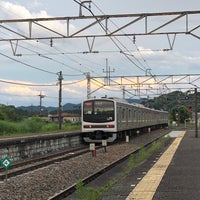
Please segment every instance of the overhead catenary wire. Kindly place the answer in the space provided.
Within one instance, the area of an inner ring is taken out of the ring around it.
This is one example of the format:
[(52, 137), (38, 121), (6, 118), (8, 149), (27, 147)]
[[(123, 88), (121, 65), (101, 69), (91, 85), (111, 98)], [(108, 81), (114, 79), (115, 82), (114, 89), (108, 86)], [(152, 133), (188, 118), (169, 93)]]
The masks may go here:
[[(120, 45), (125, 49), (127, 50), (125, 51), (129, 51), (122, 43), (122, 42), (115, 37), (113, 36), (112, 38), (112, 36), (108, 36), (116, 47), (118, 48), (120, 52), (124, 52), (122, 48), (118, 45)], [(81, 6), (88, 10), (96, 20), (100, 26), (104, 31), (110, 31), (108, 30), (107, 30), (105, 26), (102, 24), (91, 10), (92, 9), (87, 8), (87, 7), (76, 0), (72, 0), (77, 3)], [(128, 60), (138, 68), (143, 71), (146, 72), (146, 69), (145, 69), (141, 67), (137, 64), (125, 54), (123, 54)], [(115, 41), (114, 39), (115, 38)]]
[[(93, 84), (101, 88), (98, 88), (101, 89), (113, 92), (119, 92), (119, 90), (114, 90), (106, 87), (109, 87), (109, 85), (105, 85), (99, 81), (95, 79), (93, 80)], [(126, 91), (129, 95), (136, 96), (135, 94), (134, 94), (130, 91), (126, 89), (123, 90)], [(112, 81), (119, 85), (120, 86), (122, 85), (117, 82), (112, 80), (110, 81)], [(98, 89), (94, 90), (97, 91)]]
[[(150, 69), (150, 67), (147, 62), (146, 59), (145, 60), (139, 49), (135, 41), (135, 38), (133, 38), (133, 41), (129, 36), (125, 36), (135, 45), (137, 51), (140, 55), (140, 56), (145, 64), (147, 65), (148, 69)], [(131, 50), (129, 51), (133, 57), (137, 60), (137, 62), (143, 66), (144, 66), (145, 70), (147, 70), (143, 64), (133, 55)], [(102, 14), (106, 14), (93, 2), (92, 3)], [(114, 26), (118, 28), (119, 28), (110, 18), (109, 21), (111, 21)], [(124, 33), (122, 30), (121, 31)]]
[[(59, 63), (57, 64), (61, 64), (63, 66), (67, 67), (71, 70), (73, 70), (81, 72), (81, 74), (69, 74), (63, 73), (63, 76), (79, 76), (84, 75), (82, 71), (75, 69), (71, 66), (70, 66), (65, 63), (59, 61), (55, 59), (48, 57), (41, 53), (39, 53), (35, 51), (31, 50), (33, 49), (29, 49), (25, 47), (22, 47), (24, 46), (18, 44), (18, 46), (19, 46), (30, 51), (31, 52), (32, 52), (39, 56), (53, 61)], [(19, 18), (21, 16), (17, 14), (18, 13), (13, 12), (11, 12)], [(43, 69), (42, 71), (44, 71)]]
[(16, 62), (31, 68), (34, 69), (44, 72), (50, 74), (57, 75), (57, 73), (55, 72), (53, 72), (39, 68), (26, 63), (11, 57), (5, 54), (0, 52), (0, 55), (5, 57)]
[[(5, 57), (13, 61), (23, 65), (30, 68), (41, 71), (47, 73), (55, 75), (57, 75), (57, 72), (53, 72), (48, 70), (45, 70), (39, 67), (37, 67), (31, 64), (25, 63), (27, 62), (22, 61), (17, 58), (14, 58), (5, 53), (0, 53), (0, 55)], [(59, 64), (63, 66), (67, 66), (70, 69), (81, 72), (81, 74), (76, 74), (76, 76), (84, 75), (84, 72), (81, 70), (75, 69), (71, 66), (67, 65), (66, 64), (48, 56), (43, 55), (43, 53), (40, 53), (24, 46), (17, 44), (19, 46), (22, 48), (23, 48), (45, 59), (47, 59), (51, 61), (57, 62)], [(18, 85), (25, 86), (37, 86), (35, 87), (42, 86), (57, 86), (57, 84), (34, 84), (18, 82), (12, 81), (0, 80), (0, 82), (8, 84)], [(75, 81), (67, 83), (63, 83), (63, 85), (70, 85), (79, 83), (85, 80), (77, 80), (79, 81)], [(71, 76), (73, 75), (63, 73), (63, 76)]]
[[(135, 41), (136, 39), (134, 35), (133, 38), (133, 39), (128, 36), (127, 37), (135, 46), (137, 51), (145, 64), (146, 64), (147, 68), (145, 68), (145, 75), (149, 74), (150, 76), (154, 77), (154, 79), (157, 83), (157, 80), (155, 76), (152, 72), (152, 70), (148, 63), (147, 62), (146, 58), (145, 60), (144, 58)], [(104, 12), (93, 2), (92, 2), (95, 7), (102, 13), (104, 14)], [(109, 20), (118, 28), (119, 28), (110, 18)], [(132, 51), (128, 51), (130, 52), (130, 56), (133, 56), (135, 59), (135, 57), (132, 53)], [(163, 51), (163, 49), (161, 50), (155, 50), (158, 51)], [(137, 59), (140, 64), (141, 62)], [(168, 39), (169, 41), (169, 38)]]
[[(80, 66), (82, 66), (82, 64), (76, 60), (72, 58), (68, 57), (70, 60), (76, 63)], [(85, 72), (84, 71), (76, 69), (77, 71), (82, 72), (82, 76)], [(54, 47), (53, 47), (56, 51), (61, 52), (58, 48)], [(86, 68), (93, 72), (94, 73), (96, 72), (90, 69), (90, 68), (85, 66), (85, 68)], [(61, 55), (65, 55), (65, 56), (67, 55), (63, 54)]]
[[(83, 76), (85, 72), (67, 64), (49, 56), (50, 55), (62, 55), (67, 56), (65, 55), (70, 53), (63, 53), (64, 51), (57, 48), (58, 47), (53, 46), (52, 48), (54, 48), (58, 53), (53, 52), (40, 53), (37, 51), (31, 49), (22, 45), (18, 44), (16, 44), (20, 47), (31, 52), (32, 52), (32, 54), (28, 54), (20, 53), (21, 57), (22, 56), (26, 55), (31, 56), (35, 55), (41, 57), (45, 59), (52, 60), (50, 61), (55, 62), (62, 66), (67, 67), (68, 69), (80, 72), (80, 74), (69, 74), (63, 73), (63, 76), (68, 76), (72, 77), (73, 76)], [(84, 66), (82, 64), (75, 59), (68, 57), (68, 59), (69, 59), (80, 66)], [(90, 68), (86, 66), (83, 67), (85, 68), (92, 72), (98, 74), (95, 71)], [(80, 59), (87, 60), (82, 58), (81, 58), (77, 56), (75, 57), (78, 57)], [(47, 45), (49, 45), (43, 42), (42, 44)], [(91, 62), (89, 63), (93, 62), (91, 60), (87, 62)], [(96, 65), (97, 65), (97, 63), (95, 63)], [(100, 66), (100, 64), (98, 64), (98, 65)], [(46, 52), (46, 49), (45, 50)]]
[(40, 87), (38, 86), (44, 87), (57, 86), (57, 84), (32, 84), (28, 83), (16, 82), (12, 81), (2, 80), (0, 78), (0, 82), (4, 83), (18, 85), (25, 86)]
[[(148, 69), (143, 66), (140, 66), (135, 62), (131, 59), (130, 58), (126, 53), (122, 53), (125, 51), (119, 46), (121, 45), (128, 53), (129, 51), (123, 43), (122, 45), (122, 43), (118, 38), (114, 37), (108, 35), (108, 36), (114, 44), (119, 50), (127, 59), (139, 69), (145, 72), (146, 74)], [(105, 25), (102, 24), (91, 10), (91, 9), (86, 7), (85, 5), (81, 4), (81, 1), (80, 3), (76, 0), (73, 1), (77, 3), (81, 6), (88, 10), (96, 20), (102, 29), (107, 32), (111, 32), (110, 31), (106, 29)], [(132, 55), (137, 62), (141, 65), (141, 64), (138, 60), (134, 55)], [(114, 80), (113, 82), (115, 82)]]
[[(14, 44), (16, 45), (15, 48), (17, 49), (18, 46), (21, 47), (21, 48), (31, 52), (33, 54), (26, 54), (20, 53), (16, 54), (16, 52), (14, 52), (12, 53), (16, 56), (21, 56), (26, 55), (31, 56), (36, 55), (41, 57), (45, 59), (52, 60), (50, 61), (55, 62), (60, 65), (68, 68), (68, 69), (80, 72), (80, 74), (69, 74), (63, 73), (63, 76), (83, 76), (84, 74), (84, 72), (75, 68), (75, 67), (69, 65), (65, 63), (51, 57), (47, 56), (48, 55), (56, 55), (56, 53), (48, 52), (45, 48), (45, 51), (47, 51), (47, 53), (41, 53), (39, 52), (24, 46), (17, 43), (14, 43), (14, 41), (12, 41), (11, 46)], [(73, 60), (75, 62), (79, 64), (77, 61)], [(42, 44), (47, 45), (46, 43), (42, 43)], [(63, 55), (63, 53), (60, 53), (60, 55)], [(36, 46), (33, 47), (36, 48)], [(41, 48), (40, 49), (41, 51)]]
[[(52, 61), (54, 61), (54, 59), (50, 58), (52, 57), (46, 56), (43, 54), (37, 54), (40, 56), (44, 58), (48, 59)], [(116, 42), (117, 48), (119, 46), (119, 48), (118, 48), (121, 52), (120, 48), (121, 49), (120, 45), (122, 45), (122, 43), (119, 45), (118, 45), (116, 41), (114, 41), (115, 40), (111, 37), (110, 37), (112, 41), (113, 39), (114, 45)], [(67, 76), (71, 76), (71, 75), (63, 73), (63, 75)], [(99, 25), (103, 26), (104, 30), (105, 28), (106, 27), (102, 25), (102, 24)], [(63, 64), (63, 63), (59, 61), (59, 64)], [(142, 67), (143, 71), (144, 71), (144, 70)], [(83, 71), (81, 70), (80, 70), (81, 72)], [(127, 57), (126, 54), (125, 56)], [(146, 68), (145, 71), (146, 73)], [(71, 84), (73, 84), (72, 82)], [(125, 46), (124, 47), (125, 49)]]
[[(47, 59), (48, 59), (52, 60), (53, 59), (45, 56), (45, 55), (38, 53), (38, 55)], [(126, 54), (125, 56), (132, 62), (133, 62)], [(115, 44), (115, 45), (119, 45), (114, 41), (111, 37), (111, 41), (112, 39)], [(70, 76), (72, 75), (66, 74), (63, 73), (63, 75)], [(104, 28), (102, 24), (100, 24), (104, 30), (105, 30), (105, 26)], [(117, 41), (122, 45), (123, 45), (119, 40)], [(133, 63), (139, 67), (135, 62)], [(60, 64), (65, 65), (64, 63), (60, 63)], [(145, 70), (143, 69), (141, 70), (145, 71), (146, 69)], [(120, 50), (122, 53), (121, 49)], [(124, 47), (125, 49), (125, 46)], [(119, 48), (120, 48), (120, 47), (119, 46)], [(54, 59), (54, 61), (55, 61), (55, 60)], [(70, 68), (71, 70), (71, 67)], [(93, 72), (94, 72), (94, 71), (93, 70)]]
[[(47, 59), (51, 60), (56, 62), (57, 61), (53, 59), (48, 57), (47, 56), (46, 58), (44, 53), (39, 53), (27, 48), (22, 46), (18, 44), (18, 46), (22, 47), (23, 48), (33, 52), (34, 54), (35, 56), (35, 54)], [(12, 15), (13, 13), (16, 17), (17, 15), (17, 18), (21, 18), (21, 14), (20, 16), (18, 13), (10, 11), (9, 9), (9, 13), (12, 12)], [(84, 74), (72, 74), (74, 75), (70, 74), (71, 75), (67, 74), (62, 74), (65, 76), (79, 76)], [(64, 65), (71, 69), (74, 68), (72, 66), (68, 66), (64, 63), (58, 63)], [(55, 53), (47, 53), (47, 55), (51, 55), (49, 54), (55, 55)], [(6, 34), (2, 32), (1, 32), (1, 34)], [(18, 31), (20, 30), (18, 29), (17, 29)], [(6, 15), (7, 17), (7, 14)]]
[(81, 80), (75, 81), (68, 83), (62, 83), (62, 85), (70, 85), (79, 83), (85, 81), (85, 79)]
[[(68, 69), (76, 71), (81, 72), (81, 74), (62, 74), (65, 76), (79, 76), (83, 75), (83, 72), (74, 68), (73, 66), (68, 65), (65, 63), (51, 57), (47, 56), (48, 54), (48, 53), (44, 54), (45, 53), (41, 53), (37, 51), (31, 49), (27, 47), (22, 46), (24, 45), (16, 44), (20, 47), (33, 53), (35, 53), (31, 55), (36, 55), (40, 57), (51, 61), (63, 66), (67, 67)], [(56, 54), (51, 52), (49, 54), (54, 55)], [(19, 54), (22, 56), (25, 54)], [(44, 42), (43, 44), (45, 44)], [(45, 50), (46, 52), (46, 49)]]
[[(113, 43), (115, 44), (122, 54), (138, 68), (145, 72), (145, 75), (149, 74), (150, 76), (154, 77), (154, 79), (157, 83), (156, 77), (155, 79), (155, 75), (152, 74), (151, 70), (152, 70), (145, 59), (144, 58), (136, 44), (133, 37), (133, 40), (128, 37), (130, 41), (134, 43), (133, 44), (137, 47), (136, 48), (147, 67), (147, 68), (131, 53), (133, 52), (131, 52), (123, 45), (125, 44), (122, 44), (118, 38), (114, 37), (119, 44), (124, 48), (125, 48), (127, 52), (129, 52), (129, 54), (125, 53), (121, 48), (114, 40), (111, 36), (109, 36)], [(86, 7), (85, 5), (79, 3), (75, 0), (73, 0), (77, 3), (81, 5), (79, 6), (81, 6), (88, 10), (93, 16), (94, 17), (95, 17), (97, 21), (103, 30), (109, 32), (108, 28), (99, 21), (98, 20), (94, 14), (91, 10), (91, 9)], [(141, 67), (134, 62), (128, 57), (131, 56), (141, 65), (143, 66)], [(104, 14), (102, 10), (97, 7), (95, 3), (91, 2), (92, 3), (96, 6), (96, 8), (100, 10), (100, 12)], [(116, 26), (118, 26), (113, 22), (111, 21), (113, 20), (108, 19)]]
[[(53, 84), (33, 84), (27, 83), (17, 82), (5, 80), (1, 80), (0, 78), (0, 82), (4, 83), (18, 85), (27, 86), (36, 87), (34, 86), (39, 87), (39, 86), (42, 87), (46, 87), (57, 86), (57, 83)], [(67, 83), (63, 83), (63, 85), (71, 85), (79, 83), (85, 81), (85, 79), (81, 79), (83, 80), (74, 81)]]
[[(82, 73), (80, 74), (69, 74), (63, 73), (63, 76), (83, 76), (85, 73), (85, 71), (81, 70), (78, 69), (73, 66), (71, 66), (65, 63), (52, 58), (45, 55), (61, 55), (66, 56), (68, 54), (74, 54), (72, 53), (66, 53), (62, 50), (60, 50), (57, 46), (56, 48), (54, 44), (51, 48), (55, 49), (57, 53), (53, 52), (45, 53), (40, 54), (39, 56), (43, 57), (56, 62), (61, 65), (70, 69), (71, 70), (72, 70)], [(75, 59), (71, 58), (72, 57), (67, 56), (68, 59), (77, 64), (79, 65), (77, 66), (83, 66), (82, 64)], [(89, 68), (90, 67), (84, 66), (84, 68), (86, 68), (91, 71), (91, 72), (96, 73), (96, 72)], [(42, 44), (46, 45), (50, 45), (44, 42)], [(83, 59), (77, 56), (75, 57), (78, 57), (79, 59)], [(91, 64), (91, 61), (90, 62)]]

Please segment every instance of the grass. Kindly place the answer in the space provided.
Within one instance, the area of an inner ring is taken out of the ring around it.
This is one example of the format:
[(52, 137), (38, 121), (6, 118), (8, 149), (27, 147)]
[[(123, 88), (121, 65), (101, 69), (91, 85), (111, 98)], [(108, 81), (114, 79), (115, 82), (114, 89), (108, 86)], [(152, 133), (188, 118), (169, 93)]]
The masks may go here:
[(87, 187), (85, 188), (82, 180), (79, 180), (77, 183), (76, 191), (77, 197), (78, 200), (99, 200), (103, 194), (107, 192), (116, 184), (121, 180), (130, 174), (130, 172), (142, 162), (155, 152), (157, 152), (166, 141), (168, 138), (164, 137), (166, 138), (162, 138), (158, 141), (154, 142), (152, 146), (149, 148), (142, 148), (137, 156), (132, 154), (130, 155), (128, 164), (123, 171), (116, 176), (115, 179), (111, 180), (105, 185), (102, 187), (97, 189), (95, 188)]
[(22, 120), (24, 121), (18, 122), (12, 122), (1, 120), (0, 121), (0, 136), (9, 136), (26, 135), (34, 133), (45, 133), (52, 132), (65, 131), (80, 130), (80, 124), (73, 124), (69, 122), (68, 123), (64, 123), (62, 124), (62, 128), (60, 131), (58, 123), (54, 122), (48, 123), (41, 119), (36, 117), (37, 118), (32, 118)]

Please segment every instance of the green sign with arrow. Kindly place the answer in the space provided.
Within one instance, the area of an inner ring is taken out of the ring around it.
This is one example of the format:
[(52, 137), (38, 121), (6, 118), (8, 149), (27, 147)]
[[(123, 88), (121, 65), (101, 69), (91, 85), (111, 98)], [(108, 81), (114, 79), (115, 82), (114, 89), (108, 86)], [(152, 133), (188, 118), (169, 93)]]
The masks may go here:
[(1, 160), (1, 165), (4, 169), (8, 169), (12, 164), (12, 161), (7, 157), (5, 157), (5, 158)]

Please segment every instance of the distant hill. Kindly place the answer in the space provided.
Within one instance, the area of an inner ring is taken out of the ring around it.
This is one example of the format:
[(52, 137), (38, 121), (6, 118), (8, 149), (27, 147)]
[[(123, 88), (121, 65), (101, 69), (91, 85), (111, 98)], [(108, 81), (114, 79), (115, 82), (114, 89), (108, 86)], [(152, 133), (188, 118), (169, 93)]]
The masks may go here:
[[(81, 104), (78, 104), (68, 103), (62, 106), (63, 113), (65, 111), (75, 113), (73, 112), (78, 113), (79, 113), (79, 112), (81, 108)], [(30, 113), (39, 113), (40, 111), (40, 106), (35, 106), (31, 105), (33, 106), (23, 106), (17, 107), (18, 110), (22, 110), (27, 112)], [(57, 113), (58, 109), (58, 107), (46, 107), (42, 106), (42, 111), (45, 113)]]
[[(194, 102), (195, 97), (193, 93), (189, 94), (188, 98), (186, 98), (186, 94), (182, 92), (178, 91), (175, 91), (170, 93), (161, 95), (152, 99), (143, 98), (141, 99), (128, 99), (126, 100), (130, 103), (137, 103), (142, 104), (147, 107), (162, 110), (170, 111), (173, 107), (183, 105), (189, 108), (190, 107), (195, 107)], [(62, 108), (63, 112), (74, 113), (80, 114), (81, 112), (81, 104), (66, 103)], [(26, 107), (24, 106), (23, 106), (16, 108), (29, 113), (30, 114), (37, 114), (41, 111), (39, 106), (28, 106)], [(43, 107), (43, 114), (45, 114), (45, 115), (49, 113), (54, 114), (56, 114), (58, 110), (58, 107)], [(200, 111), (200, 103), (198, 103), (198, 111)], [(197, 93), (198, 99), (200, 99), (200, 93)]]
[[(161, 95), (152, 99), (147, 100), (141, 103), (150, 108), (169, 111), (174, 107), (181, 106), (184, 106), (188, 108), (193, 107), (194, 109), (195, 105), (195, 97), (194, 93), (192, 93), (188, 95), (186, 95), (186, 93), (179, 91), (175, 91), (170, 93)], [(198, 102), (198, 106), (197, 109), (199, 113), (200, 108), (200, 104)], [(200, 97), (200, 93), (197, 93), (197, 99), (199, 99)]]
[(143, 102), (149, 100), (146, 98), (142, 98), (140, 99), (127, 99), (127, 102), (130, 103), (135, 103), (142, 104)]
[(63, 106), (63, 111), (68, 111), (73, 110), (71, 111), (76, 110), (80, 110), (81, 108), (81, 104), (78, 104), (68, 103), (64, 105)]
[[(40, 112), (40, 106), (35, 106), (31, 105), (33, 106), (21, 106), (17, 107), (17, 109), (21, 109), (21, 110), (34, 113), (39, 112)], [(55, 107), (42, 107), (43, 110), (48, 110), (50, 112), (58, 109)]]

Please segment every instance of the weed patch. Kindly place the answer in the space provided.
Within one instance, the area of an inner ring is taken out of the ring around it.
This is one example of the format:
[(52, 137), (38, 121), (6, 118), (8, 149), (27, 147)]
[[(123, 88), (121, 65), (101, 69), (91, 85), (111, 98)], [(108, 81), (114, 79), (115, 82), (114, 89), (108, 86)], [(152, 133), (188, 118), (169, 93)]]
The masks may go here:
[(105, 185), (102, 187), (98, 189), (90, 187), (84, 187), (83, 181), (81, 180), (80, 179), (77, 183), (77, 188), (76, 186), (77, 192), (76, 190), (77, 198), (79, 200), (99, 200), (103, 194), (107, 192), (116, 184), (121, 180), (127, 176), (132, 170), (151, 155), (160, 149), (163, 144), (169, 139), (167, 138), (161, 138), (161, 139), (153, 143), (151, 147), (147, 148), (142, 147), (137, 156), (136, 156), (132, 154), (130, 155), (128, 164), (127, 165), (123, 171), (117, 175), (115, 179), (111, 180)]

